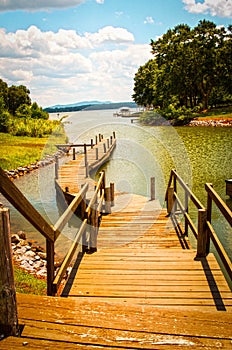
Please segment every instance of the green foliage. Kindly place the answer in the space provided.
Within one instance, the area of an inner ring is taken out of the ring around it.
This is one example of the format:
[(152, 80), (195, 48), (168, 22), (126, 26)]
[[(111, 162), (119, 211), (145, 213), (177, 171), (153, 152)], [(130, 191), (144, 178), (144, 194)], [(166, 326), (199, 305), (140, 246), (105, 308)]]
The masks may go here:
[(19, 293), (29, 294), (42, 295), (46, 295), (46, 293), (47, 285), (45, 280), (39, 279), (32, 275), (15, 266), (14, 269), (14, 275), (15, 279), (16, 291)]
[[(193, 109), (197, 107), (204, 109), (208, 109), (210, 105), (214, 106), (226, 102), (232, 103), (232, 81), (231, 77), (232, 65), (232, 25), (227, 28), (221, 27), (217, 27), (213, 22), (202, 20), (196, 27), (191, 29), (188, 25), (181, 24), (167, 31), (162, 37), (155, 41), (151, 41), (152, 52), (154, 55), (154, 59), (149, 61), (143, 66), (141, 66), (135, 76), (134, 90), (133, 99), (139, 104), (145, 106), (155, 106), (159, 105), (162, 109), (168, 109), (165, 113), (168, 119), (176, 118), (178, 111), (172, 110), (171, 105), (174, 99), (179, 107), (185, 106), (186, 108)], [(178, 109), (175, 104), (174, 109)]]
[(7, 133), (0, 133), (0, 147), (1, 151), (0, 160), (0, 167), (7, 170), (14, 169), (20, 166), (25, 166), (33, 163), (43, 158), (47, 154), (53, 154), (57, 151), (56, 144), (61, 144), (66, 143), (66, 136), (62, 124), (55, 127), (54, 132), (48, 137), (38, 138), (34, 137), (22, 136), (14, 136)]

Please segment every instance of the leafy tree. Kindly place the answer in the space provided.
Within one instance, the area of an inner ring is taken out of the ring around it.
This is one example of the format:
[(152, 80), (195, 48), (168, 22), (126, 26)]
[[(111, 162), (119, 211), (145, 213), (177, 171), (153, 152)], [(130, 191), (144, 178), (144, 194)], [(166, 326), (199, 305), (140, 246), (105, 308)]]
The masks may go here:
[(143, 105), (154, 103), (159, 104), (162, 108), (166, 108), (174, 102), (177, 107), (182, 106), (194, 108), (201, 105), (206, 110), (209, 106), (209, 102), (214, 104), (214, 98), (219, 101), (222, 95), (222, 92), (226, 94), (228, 100), (232, 93), (232, 81), (231, 77), (232, 65), (231, 61), (232, 51), (232, 25), (227, 30), (223, 27), (217, 27), (213, 22), (202, 20), (196, 27), (192, 29), (186, 24), (181, 24), (167, 31), (162, 37), (155, 41), (151, 40), (152, 53), (154, 54), (154, 59), (147, 62), (144, 66), (140, 67), (135, 76), (135, 81), (133, 98), (138, 104)]
[(4, 104), (5, 108), (7, 108), (8, 98), (8, 86), (6, 82), (4, 82), (1, 78), (0, 80), (0, 97), (4, 98), (3, 99)]
[(4, 100), (2, 96), (0, 96), (0, 132), (2, 132), (7, 133), (9, 130), (10, 116), (8, 112), (5, 108), (5, 105)]
[(21, 104), (17, 109), (15, 115), (16, 113), (16, 117), (21, 118), (30, 118), (31, 116), (31, 109), (29, 105), (25, 104)]
[(31, 106), (31, 117), (35, 119), (47, 119), (49, 118), (49, 114), (45, 111), (44, 112), (41, 106), (40, 108), (36, 102), (33, 102)]
[(160, 97), (158, 93), (157, 88), (156, 82), (158, 78), (159, 74), (158, 68), (157, 64), (155, 60), (150, 60), (143, 66), (141, 66), (135, 76), (134, 81), (135, 82), (134, 87), (134, 92), (133, 96), (132, 96), (134, 100), (138, 105), (142, 105), (145, 107), (151, 107), (160, 103)]
[(8, 88), (8, 109), (10, 113), (11, 113), (14, 117), (19, 106), (24, 104), (29, 105), (31, 104), (31, 100), (29, 96), (30, 92), (24, 85), (16, 86), (12, 85), (12, 86)]

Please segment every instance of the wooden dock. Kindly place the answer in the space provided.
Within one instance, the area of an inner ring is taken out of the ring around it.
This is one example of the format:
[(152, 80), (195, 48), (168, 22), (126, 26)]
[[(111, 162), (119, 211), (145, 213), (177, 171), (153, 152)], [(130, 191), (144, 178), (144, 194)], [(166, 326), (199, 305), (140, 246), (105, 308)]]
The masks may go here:
[[(79, 251), (75, 259), (73, 268), (61, 297), (46, 297), (17, 294), (20, 337), (9, 337), (0, 341), (1, 350), (21, 349), (24, 345), (28, 349), (129, 349), (204, 349), (232, 349), (232, 293), (217, 261), (212, 253), (195, 260), (197, 252), (191, 247), (187, 236), (182, 232), (181, 225), (176, 216), (168, 215), (167, 210), (161, 207), (158, 201), (140, 195), (124, 193), (116, 193), (110, 214), (102, 214), (97, 240), (97, 252), (90, 254)], [(84, 183), (89, 183), (91, 193), (97, 184), (86, 173), (86, 159), (83, 154), (60, 168), (58, 182), (63, 191), (75, 197)], [(96, 151), (94, 145), (88, 152), (88, 169), (96, 162)], [(114, 146), (112, 142), (108, 154), (103, 147), (102, 153), (98, 153), (99, 162), (104, 156), (108, 157)]]

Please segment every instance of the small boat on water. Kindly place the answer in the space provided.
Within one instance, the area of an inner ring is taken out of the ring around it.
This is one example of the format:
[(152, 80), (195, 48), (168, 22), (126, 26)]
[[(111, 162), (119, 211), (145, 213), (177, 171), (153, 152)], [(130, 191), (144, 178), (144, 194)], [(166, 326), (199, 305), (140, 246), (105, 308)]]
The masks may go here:
[(118, 111), (113, 114), (113, 116), (118, 117), (131, 117), (131, 111), (129, 107), (121, 107)]

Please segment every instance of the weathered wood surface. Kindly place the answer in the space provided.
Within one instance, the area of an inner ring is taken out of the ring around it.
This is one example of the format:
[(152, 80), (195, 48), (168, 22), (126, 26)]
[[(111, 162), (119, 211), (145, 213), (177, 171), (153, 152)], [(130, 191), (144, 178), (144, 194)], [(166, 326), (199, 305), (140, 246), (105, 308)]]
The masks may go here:
[(43, 297), (18, 294), (19, 316), (19, 321), (23, 329), (21, 337), (9, 337), (0, 342), (0, 348), (4, 350), (31, 349), (103, 349), (178, 349), (232, 349), (232, 314), (223, 312), (219, 313), (214, 311), (196, 311), (189, 309), (181, 310), (143, 305), (117, 303), (95, 300), (84, 300), (80, 298), (69, 298)]
[[(90, 177), (86, 177), (86, 173), (85, 158), (84, 154), (78, 154), (75, 160), (71, 160), (60, 168), (58, 174), (58, 182), (64, 193), (68, 187), (68, 192), (75, 195), (80, 191), (82, 185), (88, 183), (89, 185), (89, 192), (88, 190), (89, 198), (94, 191), (95, 181)], [(104, 145), (107, 140), (103, 140), (91, 148), (87, 148), (87, 158), (89, 171), (96, 169), (101, 166), (104, 162), (108, 160), (112, 153), (116, 145), (116, 141), (114, 138), (111, 146), (106, 149), (106, 154), (104, 151)], [(98, 150), (98, 160), (96, 160), (96, 147)]]
[(215, 310), (232, 311), (232, 293), (213, 254), (208, 255), (208, 257), (195, 262), (196, 251), (191, 249), (187, 238), (181, 235), (178, 228), (175, 229), (171, 220), (166, 214), (166, 210), (162, 209), (156, 201), (148, 201), (144, 196), (122, 194), (116, 198), (116, 204), (111, 215), (103, 216), (98, 236), (98, 252), (92, 255), (85, 255), (81, 262), (75, 278), (69, 280), (69, 297), (80, 298), (87, 301), (91, 298), (95, 301), (104, 301), (121, 303), (125, 305), (136, 304), (174, 307), (178, 309), (205, 310)]

